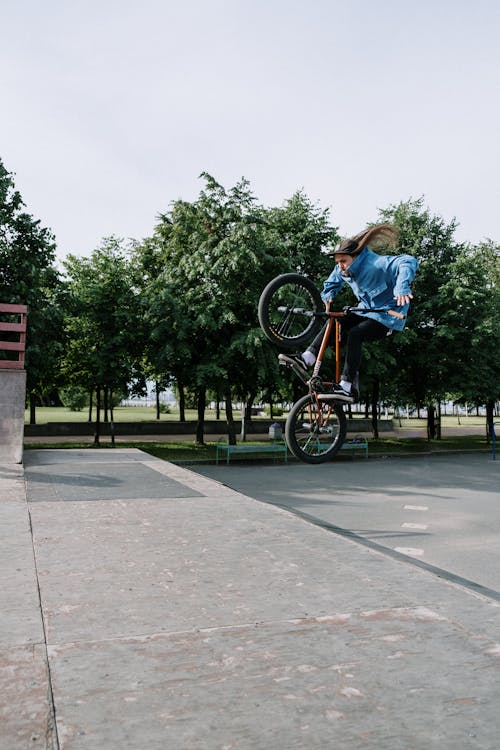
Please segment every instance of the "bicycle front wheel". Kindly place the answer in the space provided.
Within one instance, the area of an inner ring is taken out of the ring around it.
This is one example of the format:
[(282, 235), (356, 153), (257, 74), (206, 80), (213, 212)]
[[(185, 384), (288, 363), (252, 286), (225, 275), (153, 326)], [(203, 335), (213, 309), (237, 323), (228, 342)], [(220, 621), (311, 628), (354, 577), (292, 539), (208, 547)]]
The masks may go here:
[(347, 421), (341, 405), (333, 402), (317, 402), (313, 394), (309, 394), (296, 401), (290, 412), (285, 427), (285, 434), (288, 447), (295, 457), (304, 462), (314, 464), (322, 463), (332, 459), (340, 449), (346, 437)]
[(315, 313), (324, 312), (324, 305), (319, 291), (315, 284), (308, 278), (298, 273), (288, 273), (275, 278), (264, 289), (259, 300), (258, 311), (259, 323), (267, 338), (274, 344), (283, 349), (295, 350), (308, 343), (319, 330), (321, 323), (320, 318), (315, 317)]

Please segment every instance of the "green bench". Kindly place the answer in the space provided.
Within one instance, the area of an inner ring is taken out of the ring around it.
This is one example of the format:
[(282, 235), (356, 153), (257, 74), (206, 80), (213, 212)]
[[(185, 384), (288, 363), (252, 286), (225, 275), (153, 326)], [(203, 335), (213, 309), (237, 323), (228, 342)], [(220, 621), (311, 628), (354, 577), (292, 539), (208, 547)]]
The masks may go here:
[(364, 451), (365, 459), (368, 459), (368, 442), (365, 437), (360, 436), (356, 436), (356, 437), (343, 443), (340, 450), (345, 450), (350, 451), (352, 455), (352, 459), (354, 460), (355, 454), (356, 451), (360, 450)]
[(288, 449), (286, 443), (282, 440), (276, 440), (272, 442), (259, 444), (249, 444), (243, 443), (232, 445), (228, 443), (226, 438), (222, 437), (218, 441), (216, 445), (216, 464), (218, 464), (221, 455), (226, 457), (226, 463), (229, 464), (231, 455), (248, 454), (262, 454), (266, 453), (273, 454), (275, 458), (284, 453), (285, 462), (287, 462), (288, 454)]

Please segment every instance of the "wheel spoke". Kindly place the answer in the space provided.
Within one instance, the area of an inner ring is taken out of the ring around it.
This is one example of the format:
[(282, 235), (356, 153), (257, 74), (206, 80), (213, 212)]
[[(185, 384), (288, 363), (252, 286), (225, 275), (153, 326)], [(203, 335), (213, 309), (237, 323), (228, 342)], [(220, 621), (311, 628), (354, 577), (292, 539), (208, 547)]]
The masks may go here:
[(294, 349), (311, 340), (319, 329), (320, 322), (314, 314), (323, 310), (323, 304), (319, 291), (310, 279), (295, 273), (291, 273), (275, 278), (264, 290), (259, 301), (259, 322), (264, 332), (271, 341), (283, 348)]
[(328, 460), (334, 456), (340, 448), (345, 438), (346, 430), (346, 418), (341, 406), (328, 403), (317, 402), (314, 396), (308, 395), (299, 400), (292, 409), (288, 418), (286, 426), (286, 435), (288, 444), (293, 454), (301, 460), (312, 463), (318, 463)]

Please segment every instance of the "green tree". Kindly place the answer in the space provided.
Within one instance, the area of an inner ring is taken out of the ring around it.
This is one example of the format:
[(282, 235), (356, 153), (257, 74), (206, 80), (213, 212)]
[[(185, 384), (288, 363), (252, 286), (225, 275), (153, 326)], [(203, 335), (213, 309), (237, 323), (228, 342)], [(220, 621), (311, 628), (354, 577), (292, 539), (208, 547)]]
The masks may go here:
[(28, 306), (28, 320), (25, 363), (27, 375), (27, 391), (30, 408), (30, 422), (35, 423), (35, 405), (52, 390), (57, 381), (60, 356), (63, 348), (61, 303), (60, 296), (61, 288), (59, 275), (55, 267), (55, 240), (53, 234), (26, 211), (20, 193), (16, 190), (13, 175), (8, 172), (0, 159), (0, 301), (7, 303), (24, 304)]
[(498, 246), (490, 241), (475, 247), (455, 241), (456, 220), (446, 223), (441, 217), (431, 214), (421, 198), (402, 203), (380, 212), (382, 220), (394, 222), (400, 229), (399, 252), (408, 252), (416, 256), (420, 264), (414, 284), (414, 297), (406, 329), (391, 342), (388, 350), (395, 356), (396, 366), (384, 389), (385, 398), (397, 405), (412, 403), (418, 408), (427, 406), (429, 438), (440, 437), (439, 422), (435, 422), (436, 409), (439, 414), (441, 400), (449, 397), (475, 404), (492, 404), (498, 397), (499, 348), (498, 343)]
[[(332, 225), (329, 211), (312, 202), (303, 191), (297, 191), (291, 198), (286, 200), (282, 206), (268, 208), (265, 212), (266, 225), (265, 236), (267, 251), (271, 260), (271, 266), (268, 270), (264, 285), (280, 273), (295, 272), (308, 276), (322, 289), (324, 281), (329, 275), (336, 261), (326, 253), (334, 248), (340, 238), (337, 227)], [(262, 377), (258, 381), (259, 386), (264, 392), (272, 410), (273, 397), (276, 396), (283, 400), (295, 401), (301, 394), (301, 385), (288, 369), (277, 367), (276, 349), (266, 340), (263, 345), (266, 365), (260, 369)], [(347, 304), (349, 300), (347, 294), (343, 292), (338, 301), (340, 305)], [(256, 291), (255, 300), (256, 305), (263, 287)]]
[[(262, 242), (257, 240), (261, 234), (262, 214), (244, 179), (228, 192), (209, 175), (204, 174), (205, 186), (196, 202), (176, 201), (168, 214), (161, 215), (153, 236), (163, 263), (163, 272), (149, 284), (146, 296), (152, 345), (150, 350), (156, 371), (170, 372), (176, 379), (181, 401), (185, 387), (196, 392), (198, 411), (197, 442), (203, 442), (204, 413), (207, 389), (222, 390), (225, 397), (229, 424), (232, 420), (230, 388), (235, 376), (233, 356), (236, 347), (242, 352), (238, 342), (241, 331), (256, 325), (256, 306), (254, 289), (261, 286), (254, 277), (265, 278), (263, 268), (267, 264)], [(240, 361), (242, 374), (246, 362)]]
[(310, 277), (321, 289), (323, 281), (330, 273), (335, 261), (325, 253), (333, 248), (339, 240), (338, 228), (332, 226), (329, 211), (313, 203), (302, 191), (298, 191), (280, 207), (273, 207), (265, 210), (266, 226), (266, 240), (271, 257), (268, 281), (279, 273), (296, 272)]
[(424, 204), (424, 198), (400, 203), (380, 212), (381, 220), (396, 224), (400, 232), (398, 252), (412, 254), (419, 260), (419, 267), (414, 284), (414, 299), (411, 305), (408, 324), (403, 332), (396, 335), (391, 345), (397, 364), (391, 380), (390, 393), (397, 404), (413, 403), (419, 409), (426, 405), (429, 421), (429, 436), (435, 437), (434, 421), (435, 405), (445, 397), (453, 364), (443, 351), (442, 329), (451, 301), (444, 291), (452, 273), (452, 267), (464, 247), (455, 241), (456, 220), (446, 223), (442, 217), (432, 214)]
[[(320, 251), (337, 236), (328, 223), (327, 212), (320, 211), (301, 194), (297, 194), (281, 208), (265, 210), (257, 202), (245, 179), (227, 191), (208, 174), (202, 174), (205, 186), (196, 202), (176, 201), (169, 213), (161, 215), (152, 239), (158, 254), (151, 254), (151, 241), (144, 249), (144, 266), (155, 269), (155, 274), (144, 272), (151, 279), (146, 296), (151, 338), (150, 356), (157, 372), (170, 372), (176, 379), (181, 397), (185, 385), (196, 392), (199, 414), (197, 440), (203, 441), (203, 413), (207, 388), (219, 394), (225, 399), (230, 436), (233, 432), (231, 406), (234, 395), (247, 403), (247, 412), (258, 391), (275, 389), (279, 376), (275, 353), (264, 338), (257, 321), (257, 305), (262, 288), (278, 273), (295, 269), (320, 279), (332, 263)], [(158, 274), (158, 256), (163, 262), (163, 272)]]
[(66, 316), (67, 344), (64, 361), (64, 370), (69, 384), (82, 386), (96, 394), (96, 423), (95, 442), (99, 443), (102, 397), (106, 398), (103, 406), (112, 408), (112, 394), (126, 391), (133, 376), (134, 364), (141, 358), (142, 330), (136, 289), (133, 284), (129, 252), (121, 241), (113, 236), (105, 239), (89, 258), (80, 258), (70, 255), (65, 261), (69, 297)]
[(489, 410), (488, 423), (491, 432), (493, 417), (493, 405), (500, 397), (500, 330), (498, 324), (500, 317), (500, 291), (498, 282), (500, 274), (499, 246), (490, 240), (475, 246), (465, 246), (452, 265), (449, 277), (441, 292), (450, 302), (436, 334), (442, 350), (453, 366), (447, 376), (448, 392), (456, 402), (474, 405), (487, 405)]

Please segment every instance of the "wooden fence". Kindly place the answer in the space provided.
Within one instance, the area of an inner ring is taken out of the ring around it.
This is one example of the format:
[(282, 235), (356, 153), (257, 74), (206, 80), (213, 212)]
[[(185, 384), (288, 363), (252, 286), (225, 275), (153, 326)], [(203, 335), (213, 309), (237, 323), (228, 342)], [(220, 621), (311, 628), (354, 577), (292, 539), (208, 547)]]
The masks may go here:
[[(25, 350), (26, 338), (26, 329), (27, 307), (23, 305), (0, 303), (0, 337), (3, 337), (3, 332), (9, 332), (17, 334), (17, 340), (0, 340), (0, 354), (3, 352), (15, 352), (17, 355), (17, 359), (6, 359), (0, 358), (0, 369), (24, 369)], [(10, 320), (7, 322), (3, 321), (6, 317)]]

